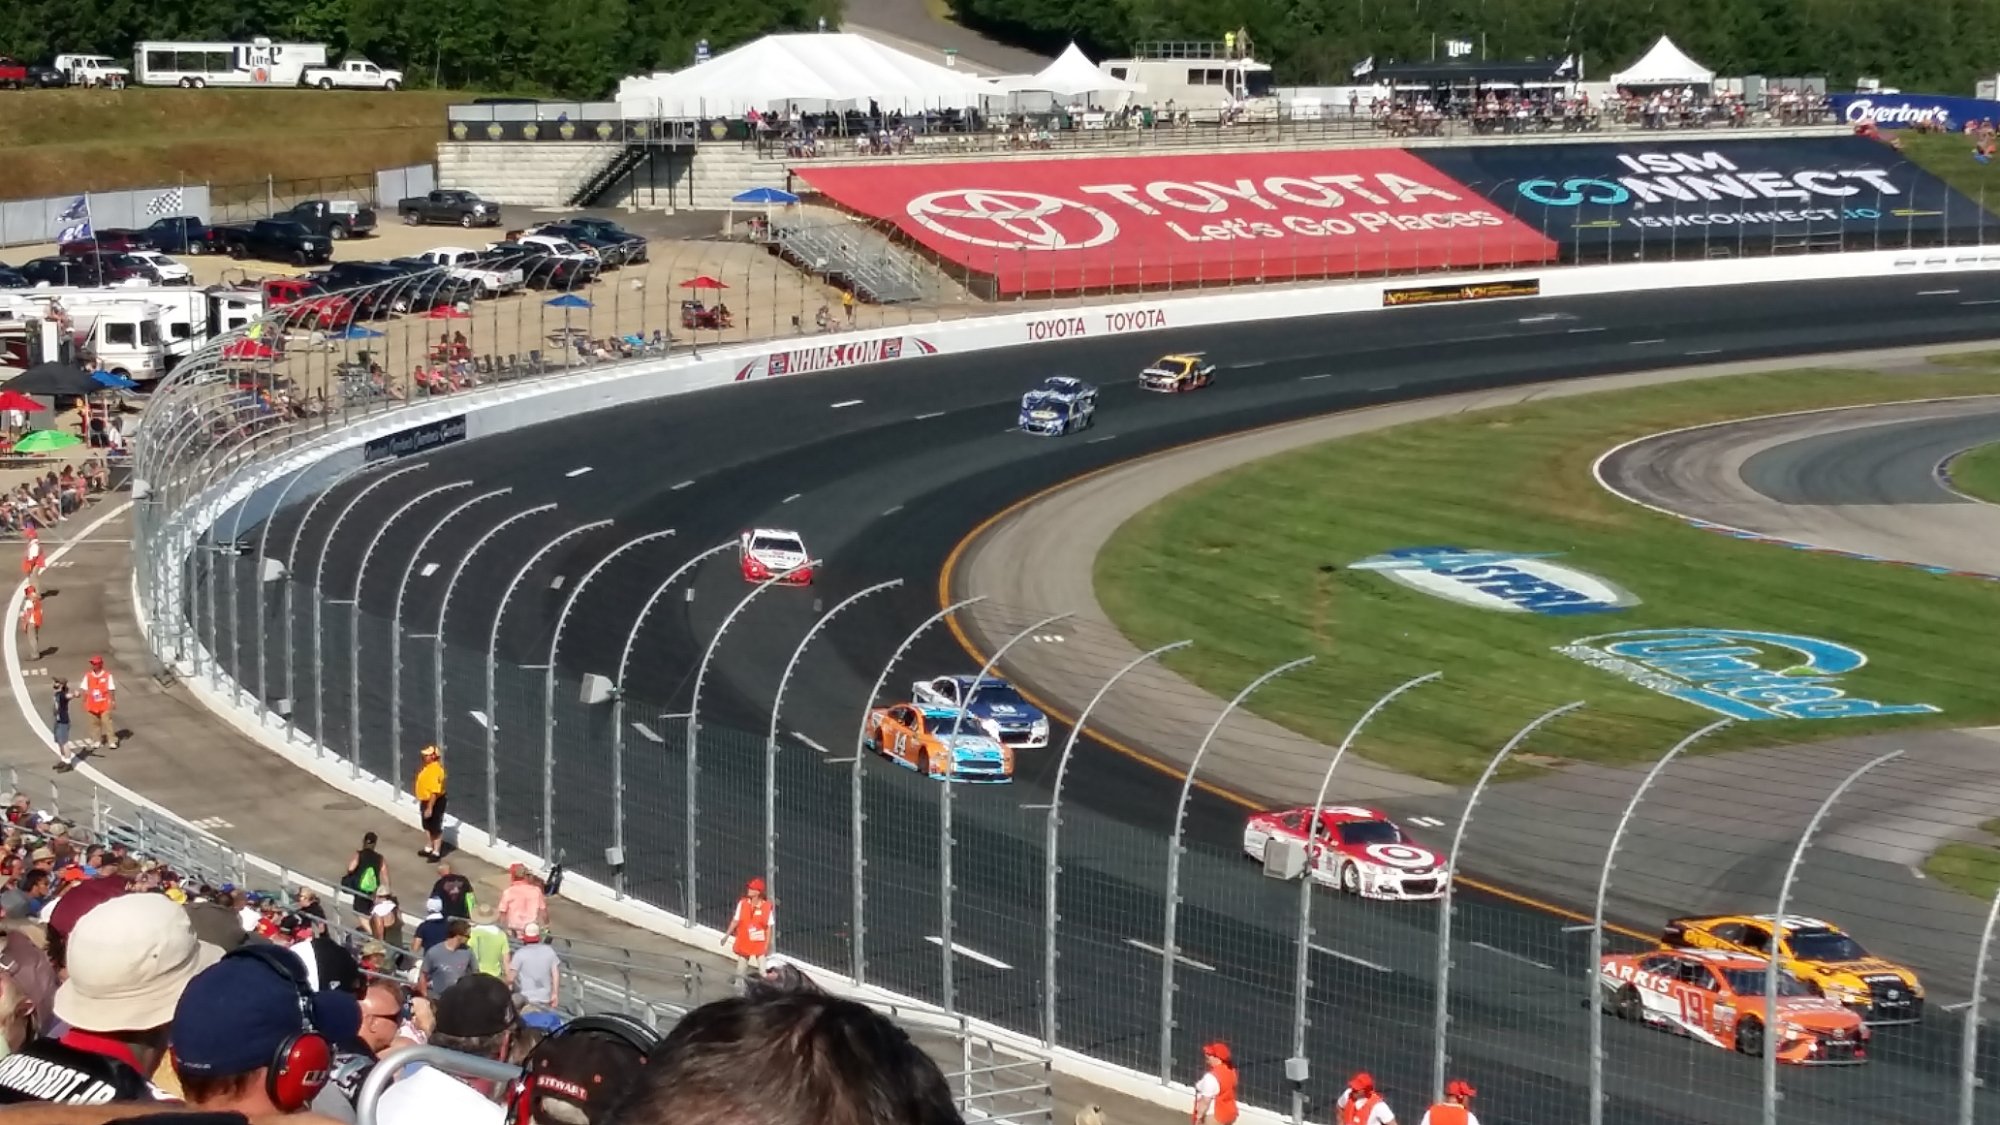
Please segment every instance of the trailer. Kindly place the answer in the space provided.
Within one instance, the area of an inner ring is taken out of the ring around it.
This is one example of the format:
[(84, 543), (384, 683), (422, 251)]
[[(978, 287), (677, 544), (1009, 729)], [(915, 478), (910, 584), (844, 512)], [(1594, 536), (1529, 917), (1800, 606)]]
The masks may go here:
[(307, 68), (325, 67), (329, 53), (326, 44), (277, 43), (261, 37), (248, 42), (198, 42), (146, 41), (134, 46), (135, 82), (150, 86), (174, 86), (197, 89), (209, 86), (298, 87)]

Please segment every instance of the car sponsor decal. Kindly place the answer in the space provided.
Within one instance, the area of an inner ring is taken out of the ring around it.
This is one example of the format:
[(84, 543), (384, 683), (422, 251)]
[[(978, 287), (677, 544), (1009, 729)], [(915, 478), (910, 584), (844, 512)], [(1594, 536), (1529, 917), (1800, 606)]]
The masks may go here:
[[(1234, 153), (1224, 163), (1166, 156), (802, 168), (797, 175), (845, 208), (888, 223), (1002, 294), (1074, 292), (1093, 289), (1301, 278), (1548, 262), (1559, 253), (1555, 243), (1410, 152), (1398, 148)], [(1059, 318), (1050, 330), (1078, 327)]]
[(1404, 844), (1372, 844), (1365, 847), (1364, 852), (1370, 858), (1385, 865), (1401, 868), (1414, 868), (1428, 866), (1438, 861), (1433, 854), (1424, 849)]
[(1887, 703), (1852, 697), (1840, 686), (1840, 677), (1863, 667), (1868, 661), (1860, 650), (1824, 639), (1760, 631), (1692, 628), (1639, 630), (1586, 637), (1555, 650), (1651, 690), (1738, 720), (1796, 719), (1811, 720), (1937, 713), (1940, 708), (1926, 703)]
[(778, 377), (858, 366), (899, 359), (909, 355), (933, 355), (938, 351), (935, 344), (918, 337), (889, 337), (778, 352), (756, 358), (743, 365), (734, 376), (734, 381), (747, 381), (762, 377)]
[(1446, 546), (1399, 548), (1349, 564), (1349, 569), (1379, 572), (1402, 585), (1439, 598), (1483, 609), (1557, 616), (1609, 612), (1637, 604), (1640, 599), (1612, 583), (1578, 569), (1551, 561), (1556, 553), (1524, 553)]
[(1531, 278), (1467, 284), (1450, 284), (1386, 288), (1383, 294), (1383, 307), (1396, 307), (1538, 296), (1541, 292), (1540, 280)]

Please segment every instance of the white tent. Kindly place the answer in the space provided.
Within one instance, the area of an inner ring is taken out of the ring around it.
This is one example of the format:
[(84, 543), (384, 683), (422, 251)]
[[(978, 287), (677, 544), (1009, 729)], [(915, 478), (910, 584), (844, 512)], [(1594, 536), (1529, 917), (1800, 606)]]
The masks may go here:
[(1103, 92), (1142, 93), (1145, 89), (1143, 85), (1113, 77), (1092, 64), (1076, 44), (1072, 43), (1055, 61), (1034, 75), (1004, 77), (996, 80), (996, 85), (1006, 92), (1044, 92), (1067, 97)]
[(620, 83), (618, 99), (628, 113), (676, 117), (740, 116), (751, 108), (782, 111), (791, 103), (853, 103), (864, 108), (871, 99), (888, 111), (977, 105), (980, 97), (997, 92), (991, 81), (902, 52), (855, 34), (835, 33), (772, 34), (681, 71), (627, 79)]
[(1715, 72), (1693, 60), (1672, 43), (1668, 37), (1662, 36), (1642, 58), (1624, 70), (1613, 74), (1608, 81), (1615, 87), (1676, 86), (1704, 86), (1712, 84)]

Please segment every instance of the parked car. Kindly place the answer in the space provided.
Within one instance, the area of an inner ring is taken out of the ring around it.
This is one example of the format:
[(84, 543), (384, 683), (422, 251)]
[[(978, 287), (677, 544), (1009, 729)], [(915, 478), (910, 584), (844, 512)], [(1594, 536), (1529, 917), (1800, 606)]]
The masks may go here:
[(30, 64), (26, 67), (27, 73), (27, 85), (38, 88), (60, 88), (68, 85), (68, 77), (66, 73), (54, 66), (42, 64)]
[(146, 267), (161, 285), (193, 285), (193, 273), (188, 267), (169, 256), (154, 250), (136, 250), (119, 255), (120, 259)]
[(597, 259), (607, 269), (622, 267), (628, 260), (628, 247), (625, 242), (600, 235), (593, 228), (577, 224), (557, 223), (536, 227), (529, 237), (540, 237), (565, 241)]
[(522, 269), (527, 286), (546, 290), (555, 289), (570, 290), (588, 284), (599, 276), (601, 269), (595, 260), (572, 249), (567, 254), (559, 253), (540, 243), (524, 241), (493, 243), (481, 257), (488, 262), (509, 264)]
[(0, 87), (19, 89), (26, 87), (29, 83), (29, 72), (26, 65), (8, 56), (0, 56)]
[(288, 262), (296, 266), (330, 261), (332, 253), (332, 240), (326, 236), (315, 234), (298, 221), (286, 219), (267, 219), (245, 224), (218, 226), (221, 243), (232, 258)]
[(473, 299), (475, 292), (474, 282), (460, 277), (423, 257), (403, 257), (390, 260), (383, 264), (413, 278), (410, 290), (413, 300), (412, 308), (425, 309), (442, 304), (453, 304)]
[(60, 254), (71, 256), (122, 253), (153, 248), (144, 231), (122, 228), (108, 228), (94, 231), (91, 238), (63, 243), (57, 248)]
[(592, 216), (573, 216), (557, 220), (557, 225), (585, 230), (597, 238), (617, 243), (624, 249), (625, 261), (629, 263), (645, 263), (648, 259), (648, 244), (646, 239), (622, 227), (614, 220)]
[(299, 222), (315, 234), (324, 235), (336, 241), (371, 234), (376, 226), (377, 218), (374, 210), (352, 200), (307, 200), (299, 203), (273, 217)]
[(419, 257), (434, 266), (444, 268), (471, 285), (474, 298), (484, 298), (518, 291), (525, 285), (525, 274), (520, 262), (485, 261), (481, 251), (458, 247), (439, 247), (425, 252)]
[(156, 220), (141, 232), (150, 246), (160, 252), (196, 255), (221, 252), (220, 238), (215, 231), (197, 218), (189, 216), (175, 216)]
[(267, 278), (260, 286), (266, 305), (284, 310), (287, 324), (323, 330), (347, 325), (355, 319), (357, 305), (347, 297), (333, 294), (316, 278)]
[(409, 271), (386, 262), (337, 262), (310, 276), (329, 291), (334, 292), (354, 301), (358, 316), (376, 318), (428, 308), (435, 303), (434, 295), (421, 280), (412, 280)]
[(33, 282), (13, 267), (0, 263), (0, 289), (18, 289), (32, 287)]
[(403, 71), (383, 68), (366, 59), (349, 58), (336, 67), (316, 67), (305, 69), (302, 79), (304, 85), (325, 90), (337, 88), (396, 90), (402, 85), (404, 78)]
[(67, 84), (77, 86), (122, 88), (129, 83), (131, 72), (129, 67), (119, 65), (116, 59), (104, 55), (65, 54), (54, 57), (54, 68), (64, 74)]
[(94, 257), (71, 257), (55, 255), (32, 259), (19, 267), (18, 272), (33, 287), (101, 287), (108, 283), (105, 272)]
[(468, 228), (480, 226), (497, 226), (500, 222), (500, 205), (483, 200), (472, 192), (457, 190), (434, 190), (423, 196), (403, 198), (398, 204), (398, 214), (405, 225), (436, 224), (453, 224)]

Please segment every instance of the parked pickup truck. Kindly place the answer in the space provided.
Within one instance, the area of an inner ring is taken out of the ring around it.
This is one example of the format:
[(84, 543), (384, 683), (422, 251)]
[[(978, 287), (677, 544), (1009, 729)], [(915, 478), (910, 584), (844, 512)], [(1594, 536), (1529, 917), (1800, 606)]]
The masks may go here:
[(377, 217), (374, 211), (353, 200), (308, 200), (272, 217), (297, 221), (316, 234), (324, 235), (335, 240), (365, 236), (372, 233), (377, 223)]
[(454, 224), (467, 228), (500, 225), (500, 209), (498, 205), (481, 199), (471, 192), (459, 190), (435, 190), (424, 196), (403, 198), (398, 205), (398, 215), (406, 225), (435, 224), (439, 223)]
[(420, 257), (431, 264), (448, 269), (452, 276), (470, 285), (474, 298), (483, 298), (520, 291), (525, 283), (525, 273), (520, 262), (512, 263), (485, 259), (483, 251), (457, 247), (440, 247), (424, 252)]
[(212, 228), (219, 234), (222, 247), (232, 258), (287, 262), (300, 266), (330, 261), (332, 254), (332, 240), (328, 236), (315, 234), (301, 223), (290, 219), (267, 219), (245, 224), (228, 225)]
[(338, 67), (318, 67), (305, 69), (302, 78), (304, 85), (325, 90), (340, 88), (397, 90), (404, 81), (403, 71), (383, 68), (365, 59), (347, 59)]
[(97, 55), (66, 54), (55, 56), (53, 66), (63, 73), (69, 85), (77, 86), (122, 88), (129, 83), (131, 73), (130, 68), (118, 65), (117, 60), (107, 56)]
[(23, 63), (8, 56), (0, 55), (0, 87), (18, 89), (26, 87), (30, 80), (28, 67)]

